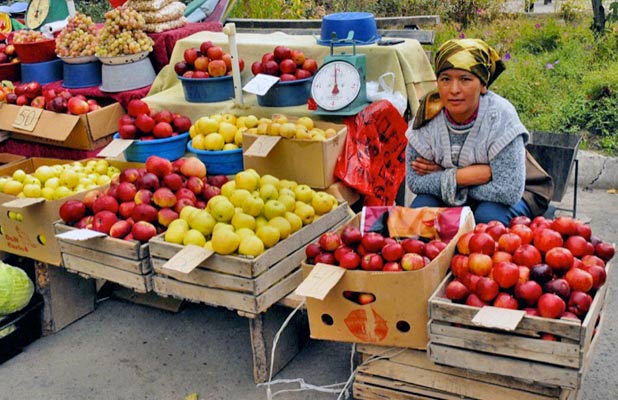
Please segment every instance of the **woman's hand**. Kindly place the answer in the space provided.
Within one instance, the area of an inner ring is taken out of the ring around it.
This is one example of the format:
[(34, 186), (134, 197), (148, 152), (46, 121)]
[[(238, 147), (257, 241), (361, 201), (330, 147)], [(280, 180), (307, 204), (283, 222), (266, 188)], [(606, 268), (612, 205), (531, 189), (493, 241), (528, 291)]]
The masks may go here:
[(416, 174), (420, 176), (426, 175), (435, 172), (444, 170), (441, 166), (437, 164), (433, 161), (425, 159), (421, 157), (417, 157), (412, 163), (412, 167)]

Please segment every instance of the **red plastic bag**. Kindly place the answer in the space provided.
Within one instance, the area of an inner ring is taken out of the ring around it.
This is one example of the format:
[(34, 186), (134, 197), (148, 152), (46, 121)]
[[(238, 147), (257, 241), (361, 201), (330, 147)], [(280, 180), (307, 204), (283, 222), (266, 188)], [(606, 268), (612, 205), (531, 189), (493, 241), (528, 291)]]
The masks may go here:
[(347, 185), (365, 196), (364, 205), (369, 206), (392, 205), (396, 198), (397, 192), (405, 176), (405, 154), (406, 142), (405, 133), (408, 127), (407, 123), (392, 104), (388, 101), (383, 100), (372, 103), (355, 116), (345, 119), (347, 134), (344, 149), (338, 158), (335, 170), (335, 176)]

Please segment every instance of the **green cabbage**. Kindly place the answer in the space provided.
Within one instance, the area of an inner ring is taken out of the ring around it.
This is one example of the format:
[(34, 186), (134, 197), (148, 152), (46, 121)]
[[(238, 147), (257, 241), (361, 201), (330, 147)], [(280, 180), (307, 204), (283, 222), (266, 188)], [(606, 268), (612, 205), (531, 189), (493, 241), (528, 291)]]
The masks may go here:
[(10, 314), (18, 311), (26, 307), (34, 293), (34, 285), (32, 281), (22, 269), (18, 268), (0, 261), (0, 316)]

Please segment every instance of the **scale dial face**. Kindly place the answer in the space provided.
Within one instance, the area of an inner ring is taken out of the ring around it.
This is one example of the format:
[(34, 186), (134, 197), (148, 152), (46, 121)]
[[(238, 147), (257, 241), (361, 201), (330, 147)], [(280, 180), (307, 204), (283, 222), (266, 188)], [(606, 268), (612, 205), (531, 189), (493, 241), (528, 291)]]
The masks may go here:
[(353, 103), (360, 93), (362, 83), (360, 74), (357, 68), (351, 63), (344, 61), (331, 61), (321, 67), (315, 75), (312, 83), (311, 92), (312, 97), (318, 106), (324, 110), (329, 111), (335, 111), (340, 110)]
[(26, 26), (31, 29), (35, 29), (39, 27), (43, 24), (49, 13), (50, 7), (50, 0), (31, 0), (27, 10), (26, 17)]

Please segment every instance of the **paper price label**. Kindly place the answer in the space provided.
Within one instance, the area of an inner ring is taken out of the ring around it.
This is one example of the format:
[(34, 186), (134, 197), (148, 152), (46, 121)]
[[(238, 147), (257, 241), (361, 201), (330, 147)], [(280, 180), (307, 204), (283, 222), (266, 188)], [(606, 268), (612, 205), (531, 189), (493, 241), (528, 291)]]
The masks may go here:
[(244, 91), (248, 92), (253, 94), (262, 96), (266, 94), (271, 87), (278, 82), (280, 78), (278, 77), (265, 74), (258, 74), (246, 84), (243, 88)]
[(203, 261), (215, 253), (213, 250), (209, 250), (199, 246), (189, 244), (167, 261), (162, 267), (164, 269), (188, 274), (194, 269)]
[(31, 132), (35, 129), (38, 122), (43, 111), (43, 109), (27, 106), (22, 106), (18, 112), (12, 125), (13, 127)]
[(104, 237), (108, 236), (104, 233), (88, 229), (76, 229), (70, 231), (64, 232), (60, 234), (56, 235), (56, 237), (62, 239), (66, 239), (78, 241), (85, 241), (93, 238)]
[(262, 157), (266, 157), (271, 151), (274, 147), (282, 138), (279, 136), (258, 136), (251, 146), (247, 150), (244, 154), (246, 156)]
[(330, 291), (339, 281), (343, 276), (346, 270), (340, 267), (322, 263), (318, 263), (303, 282), (298, 286), (294, 293), (296, 295), (315, 298), (322, 301)]

